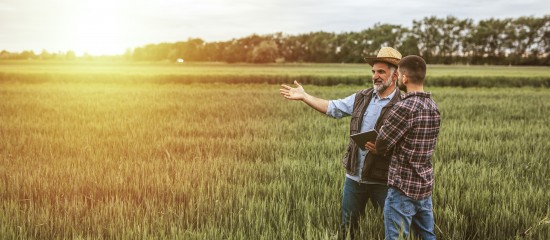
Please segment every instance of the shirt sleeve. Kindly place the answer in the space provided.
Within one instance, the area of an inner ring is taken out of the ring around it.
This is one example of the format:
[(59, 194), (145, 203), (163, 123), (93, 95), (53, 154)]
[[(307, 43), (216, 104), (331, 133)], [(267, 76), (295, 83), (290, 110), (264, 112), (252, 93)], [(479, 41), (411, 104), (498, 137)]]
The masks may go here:
[(336, 100), (330, 100), (326, 114), (327, 115), (334, 118), (340, 118), (348, 116), (352, 114), (356, 93), (351, 95), (345, 98)]
[(409, 112), (407, 108), (403, 107), (399, 104), (395, 104), (392, 108), (388, 114), (388, 117), (384, 120), (383, 124), (380, 129), (378, 136), (376, 140), (376, 149), (378, 153), (382, 155), (386, 155), (391, 152), (397, 143), (403, 136), (404, 134), (408, 132), (411, 126), (409, 119)]

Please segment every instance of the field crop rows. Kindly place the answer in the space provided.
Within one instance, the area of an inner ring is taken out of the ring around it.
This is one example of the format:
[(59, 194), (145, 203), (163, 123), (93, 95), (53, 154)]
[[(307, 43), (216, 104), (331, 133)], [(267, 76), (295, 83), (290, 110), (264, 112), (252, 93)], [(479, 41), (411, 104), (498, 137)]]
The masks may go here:
[[(237, 64), (211, 63), (193, 63), (177, 64), (173, 63), (121, 62), (104, 63), (100, 62), (65, 62), (15, 61), (0, 61), (0, 82), (13, 83), (76, 82), (74, 81), (104, 83), (120, 82), (143, 83), (179, 83), (183, 84), (198, 83), (228, 83), (232, 84), (255, 83), (280, 84), (297, 80), (306, 84), (323, 85), (327, 86), (343, 84), (363, 85), (368, 84), (371, 77), (370, 68), (367, 64)], [(458, 66), (430, 65), (427, 80), (427, 86), (484, 87), (550, 87), (550, 67), (484, 66)]]
[[(259, 84), (166, 84), (119, 82), (77, 82), (0, 82), (0, 236), (6, 239), (139, 239), (154, 238), (185, 239), (332, 239), (337, 235), (344, 171), (340, 164), (348, 139), (349, 119), (335, 120), (318, 113), (301, 103), (284, 100), (278, 93), (279, 85)], [(434, 194), (434, 208), (439, 239), (515, 239), (526, 233), (531, 239), (547, 239), (550, 234), (549, 176), (550, 140), (549, 114), (550, 88), (429, 88), (442, 112), (441, 132), (434, 159), (436, 179)], [(383, 239), (382, 215), (369, 206), (361, 230), (361, 239)], [(329, 99), (345, 97), (364, 86), (344, 85), (329, 87), (304, 85), (311, 94)]]

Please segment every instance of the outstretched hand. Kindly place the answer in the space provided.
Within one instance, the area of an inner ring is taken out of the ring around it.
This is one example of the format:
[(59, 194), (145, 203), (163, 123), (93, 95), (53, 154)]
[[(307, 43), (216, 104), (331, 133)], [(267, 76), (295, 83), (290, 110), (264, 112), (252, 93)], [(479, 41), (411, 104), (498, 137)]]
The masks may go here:
[(302, 100), (305, 98), (306, 94), (306, 93), (303, 87), (295, 80), (294, 83), (297, 86), (294, 88), (284, 84), (282, 86), (281, 84), (280, 94), (284, 97), (291, 100)]

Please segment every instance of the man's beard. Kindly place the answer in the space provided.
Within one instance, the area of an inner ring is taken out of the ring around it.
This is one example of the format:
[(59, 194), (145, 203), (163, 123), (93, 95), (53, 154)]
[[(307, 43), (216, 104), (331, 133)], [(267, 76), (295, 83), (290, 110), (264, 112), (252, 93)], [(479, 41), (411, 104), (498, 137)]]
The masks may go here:
[(407, 92), (407, 85), (406, 87), (404, 83), (403, 85), (403, 76), (399, 77), (397, 77), (397, 86), (399, 89), (400, 90), (406, 92)]
[[(376, 92), (380, 93), (385, 91), (391, 84), (391, 80), (387, 80), (386, 83), (383, 79), (379, 78), (374, 80), (373, 81), (373, 87)], [(380, 81), (383, 83), (380, 85), (375, 85), (376, 81)]]
[(405, 86), (401, 81), (400, 83), (399, 79), (397, 84), (399, 89), (403, 91), (407, 92), (406, 84)]

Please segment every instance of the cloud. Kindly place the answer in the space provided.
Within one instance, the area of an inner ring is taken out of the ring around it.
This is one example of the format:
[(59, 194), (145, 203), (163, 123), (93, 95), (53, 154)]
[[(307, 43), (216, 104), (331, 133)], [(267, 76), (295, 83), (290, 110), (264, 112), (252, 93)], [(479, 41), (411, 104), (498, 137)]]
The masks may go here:
[[(460, 19), (470, 18), (476, 21), (483, 19), (528, 16), (544, 16), (550, 8), (550, 0), (526, 0), (522, 1), (500, 0), (444, 0), (434, 1), (424, 0), (414, 1), (322, 0), (170, 0), (159, 1), (139, 0), (97, 0), (93, 1), (55, 0), (46, 1), (36, 0), (5, 0), (0, 3), (0, 31), (7, 34), (0, 35), (1, 48), (18, 51), (29, 49), (56, 49), (63, 50), (63, 46), (70, 46), (70, 42), (66, 41), (76, 29), (81, 30), (83, 25), (91, 25), (93, 19), (83, 24), (80, 15), (93, 11), (97, 13), (95, 18), (110, 18), (120, 32), (118, 41), (124, 41), (126, 45), (120, 48), (134, 47), (150, 43), (183, 41), (190, 37), (202, 38), (207, 41), (223, 41), (255, 34), (267, 34), (281, 32), (288, 34), (298, 34), (316, 31), (340, 32), (359, 31), (372, 27), (376, 23), (388, 23), (410, 27), (413, 20), (419, 20), (431, 16), (444, 17), (452, 15)], [(98, 21), (99, 26), (95, 29), (100, 35), (101, 26), (110, 25), (107, 21)], [(115, 16), (101, 16), (102, 11)]]

